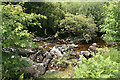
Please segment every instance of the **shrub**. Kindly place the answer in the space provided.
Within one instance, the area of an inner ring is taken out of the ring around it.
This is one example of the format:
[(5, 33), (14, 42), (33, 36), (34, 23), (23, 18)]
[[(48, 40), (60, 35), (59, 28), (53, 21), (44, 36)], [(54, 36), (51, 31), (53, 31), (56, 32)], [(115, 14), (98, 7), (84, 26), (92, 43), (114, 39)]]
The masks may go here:
[(59, 25), (61, 28), (61, 32), (63, 35), (66, 31), (68, 34), (66, 35), (70, 34), (73, 34), (75, 36), (73, 37), (78, 36), (80, 38), (85, 38), (83, 39), (87, 41), (87, 42), (92, 39), (92, 38), (96, 36), (95, 34), (95, 30), (96, 32), (97, 30), (96, 24), (95, 24), (93, 19), (91, 18), (85, 18), (87, 17), (81, 14), (82, 15), (75, 15), (68, 13), (65, 15), (65, 19), (63, 19), (60, 21), (60, 25)]
[(15, 53), (6, 52), (8, 53), (4, 52), (2, 54), (2, 79), (4, 80), (5, 79), (9, 80), (7, 79), (13, 79), (17, 80), (22, 74), (21, 68), (22, 69), (24, 67), (30, 66), (30, 65), (27, 61), (23, 60), (25, 61), (21, 60), (21, 58), (19, 56), (15, 55), (13, 54)]
[(79, 64), (79, 68), (77, 65), (75, 68), (74, 78), (119, 78), (118, 75), (118, 63), (115, 62), (110, 59), (110, 57), (107, 57), (105, 58), (98, 53), (95, 55), (94, 56), (94, 52), (93, 54), (92, 52), (93, 56), (94, 57), (87, 60), (83, 57), (81, 57), (81, 61), (77, 64)]
[(29, 38), (33, 36), (28, 32), (27, 28), (29, 25), (33, 26), (37, 25), (37, 26), (41, 27), (41, 23), (40, 23), (36, 20), (39, 19), (46, 17), (45, 16), (38, 14), (38, 15), (33, 13), (29, 14), (23, 12), (23, 8), (19, 5), (18, 4), (16, 5), (9, 4), (7, 5), (2, 5), (2, 45), (3, 47), (7, 47), (8, 48), (9, 46), (16, 47), (29, 47), (30, 43), (31, 45), (31, 40)]
[(118, 14), (120, 13), (118, 5), (120, 4), (119, 2), (110, 2), (110, 5), (108, 6), (104, 6), (107, 7), (107, 11), (106, 9), (105, 13), (102, 14), (107, 16), (106, 17), (104, 20), (104, 24), (99, 26), (101, 27), (101, 32), (105, 32), (107, 34), (102, 35), (105, 40), (107, 41), (118, 42), (120, 45), (119, 41), (120, 43), (120, 31), (119, 22), (120, 22)]
[(104, 58), (106, 58), (110, 56), (110, 58), (111, 60), (116, 62), (119, 63), (120, 61), (119, 54), (120, 56), (120, 51), (117, 51), (119, 50), (112, 48), (108, 48), (111, 50), (109, 52), (105, 52), (103, 55)]

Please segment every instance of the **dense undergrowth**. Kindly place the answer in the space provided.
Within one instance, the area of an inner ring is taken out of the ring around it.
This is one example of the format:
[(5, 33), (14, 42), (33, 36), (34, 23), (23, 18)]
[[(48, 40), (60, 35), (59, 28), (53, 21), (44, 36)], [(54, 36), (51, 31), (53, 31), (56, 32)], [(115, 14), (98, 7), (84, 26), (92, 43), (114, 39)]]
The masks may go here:
[[(115, 51), (114, 49), (114, 54), (111, 50), (109, 53), (103, 53), (107, 55), (103, 56), (101, 56), (100, 53), (96, 53), (96, 54), (95, 56), (93, 52), (92, 55), (93, 53), (93, 58), (91, 58), (87, 60), (86, 60), (82, 58), (82, 59), (79, 63), (78, 62), (79, 66), (78, 68), (76, 65), (75, 70), (74, 78), (119, 78), (118, 71), (119, 68), (117, 67), (119, 67), (117, 62), (119, 62), (119, 60), (118, 55), (119, 51)], [(116, 61), (113, 59), (116, 58)]]
[(61, 72), (56, 71), (56, 72), (49, 73), (42, 76), (40, 77), (43, 78), (79, 78), (77, 79), (82, 78), (93, 79), (97, 78), (98, 79), (104, 78), (102, 79), (108, 79), (108, 80), (112, 78), (116, 79), (120, 79), (119, 74), (119, 66), (120, 58), (119, 60), (120, 51), (117, 50), (112, 48), (109, 48), (110, 51), (109, 52), (105, 52), (103, 55), (103, 57), (100, 52), (98, 54), (97, 52), (95, 56), (94, 53), (90, 53), (94, 56), (93, 57), (87, 60), (86, 58), (82, 57), (80, 57), (81, 61), (77, 62), (77, 67), (76, 65), (73, 69), (72, 66), (69, 65), (70, 69), (68, 71), (64, 72), (61, 71)]

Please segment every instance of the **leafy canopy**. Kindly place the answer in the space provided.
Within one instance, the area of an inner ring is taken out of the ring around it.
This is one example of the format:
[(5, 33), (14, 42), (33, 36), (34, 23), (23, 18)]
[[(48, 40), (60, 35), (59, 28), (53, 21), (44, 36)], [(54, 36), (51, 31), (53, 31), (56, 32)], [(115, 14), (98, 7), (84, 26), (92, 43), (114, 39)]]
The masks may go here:
[(107, 41), (109, 41), (120, 42), (120, 31), (119, 22), (120, 22), (119, 18), (118, 13), (120, 13), (119, 9), (118, 11), (119, 7), (118, 9), (118, 4), (120, 4), (119, 2), (110, 2), (110, 5), (109, 6), (105, 6), (109, 9), (104, 13), (102, 14), (105, 15), (106, 15), (105, 21), (103, 25), (99, 26), (101, 27), (101, 32), (105, 32), (106, 34), (103, 35), (103, 38)]
[(79, 35), (76, 35), (80, 37), (80, 38), (84, 38), (84, 40), (88, 41), (92, 39), (95, 35), (96, 34), (94, 34), (96, 30), (97, 32), (97, 29), (96, 24), (95, 24), (93, 19), (91, 18), (85, 18), (87, 17), (81, 14), (82, 15), (74, 15), (69, 13), (65, 15), (65, 19), (63, 19), (60, 21), (60, 25), (58, 25), (62, 28), (61, 30), (62, 32), (75, 33), (73, 34), (79, 33)]
[(19, 47), (29, 47), (30, 45), (31, 44), (32, 44), (29, 38), (32, 37), (31, 33), (28, 33), (27, 27), (30, 25), (34, 26), (36, 25), (40, 27), (42, 27), (40, 22), (38, 22), (38, 19), (45, 18), (45, 16), (38, 14), (31, 13), (31, 14), (24, 13), (23, 10), (22, 6), (18, 5), (15, 5), (9, 4), (7, 5), (2, 5), (2, 40), (3, 38), (2, 45), (4, 47), (8, 47), (10, 46), (18, 48)]
[[(32, 35), (27, 29), (29, 25), (35, 26), (36, 25), (40, 27), (41, 27), (41, 23), (37, 21), (40, 20), (38, 19), (45, 18), (45, 16), (38, 14), (31, 13), (31, 14), (24, 13), (23, 10), (24, 10), (23, 7), (17, 4), (17, 5), (8, 4), (6, 5), (2, 5), (2, 28), (1, 26), (2, 30), (2, 48), (8, 48), (12, 47), (16, 49), (16, 51), (17, 51), (18, 48), (24, 48), (29, 47), (33, 48), (38, 46), (34, 44), (31, 40)], [(20, 71), (21, 68), (29, 65), (28, 64), (26, 61), (22, 61), (21, 58), (15, 53), (19, 53), (19, 52), (7, 52), (3, 50), (2, 59), (2, 78), (5, 79), (15, 79), (17, 80), (18, 78), (22, 73)]]

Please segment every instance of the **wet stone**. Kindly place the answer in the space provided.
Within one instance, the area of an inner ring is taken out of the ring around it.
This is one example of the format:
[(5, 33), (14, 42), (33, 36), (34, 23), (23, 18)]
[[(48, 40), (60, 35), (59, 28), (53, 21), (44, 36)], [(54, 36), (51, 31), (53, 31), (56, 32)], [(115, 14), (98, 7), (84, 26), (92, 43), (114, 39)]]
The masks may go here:
[(37, 62), (39, 63), (43, 61), (43, 57), (44, 56), (41, 55), (37, 56), (36, 62)]
[(39, 65), (37, 70), (39, 71), (40, 75), (41, 75), (45, 74), (46, 70), (46, 67), (43, 65)]
[(80, 55), (82, 55), (86, 58), (88, 59), (88, 58), (92, 57), (92, 56), (89, 51), (82, 51), (81, 50)]

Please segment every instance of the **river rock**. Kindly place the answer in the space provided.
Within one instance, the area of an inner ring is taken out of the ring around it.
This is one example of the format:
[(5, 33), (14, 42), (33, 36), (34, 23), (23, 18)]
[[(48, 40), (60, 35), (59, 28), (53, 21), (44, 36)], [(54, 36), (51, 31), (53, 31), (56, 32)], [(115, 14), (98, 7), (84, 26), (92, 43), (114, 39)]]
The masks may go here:
[(30, 49), (26, 49), (24, 50), (28, 53), (34, 53), (36, 52)]
[(36, 37), (31, 40), (34, 42), (40, 42), (41, 38), (40, 37)]
[(76, 58), (79, 58), (80, 56), (79, 52), (76, 52)]
[(98, 47), (97, 43), (93, 43), (92, 46)]
[(40, 63), (41, 62), (43, 61), (43, 57), (44, 56), (40, 55), (36, 57), (36, 62)]
[(38, 64), (38, 69), (36, 70), (38, 70), (40, 75), (41, 75), (45, 74), (46, 70), (46, 68), (44, 64), (42, 63), (40, 64)]
[(82, 55), (86, 58), (88, 59), (88, 58), (92, 57), (92, 56), (89, 51), (82, 51), (81, 50), (80, 55)]
[[(24, 70), (25, 75), (23, 76), (27, 77), (30, 76), (28, 77), (33, 77), (35, 79), (39, 78), (41, 74), (42, 75), (45, 74), (46, 70), (46, 68), (42, 62), (41, 64), (33, 65), (29, 67), (25, 67)], [(38, 65), (38, 69), (37, 67)]]
[(55, 45), (51, 50), (50, 53), (54, 55), (57, 55), (59, 57), (63, 56), (61, 52), (58, 48), (57, 49)]
[(75, 52), (71, 52), (71, 56), (76, 56), (78, 54)]
[(28, 61), (29, 65), (30, 64), (32, 65), (28, 67), (25, 67), (22, 69), (25, 74), (25, 76), (33, 77), (34, 79), (39, 78), (39, 76), (44, 74), (46, 71), (46, 67), (44, 63), (35, 63), (31, 60), (29, 58), (23, 57), (22, 58), (22, 59)]
[(34, 77), (34, 76), (37, 72), (36, 68), (35, 70), (36, 66), (29, 66), (31, 67), (26, 67), (23, 69), (24, 75), (24, 77)]
[(98, 46), (97, 43), (93, 43), (90, 47), (89, 45), (88, 51), (89, 50), (95, 53), (99, 51), (97, 51)]
[(49, 53), (48, 53), (45, 58), (48, 59), (52, 59), (53, 57), (53, 55)]
[(23, 61), (24, 60), (25, 60), (30, 64), (34, 65), (33, 59), (32, 61), (30, 58), (25, 57), (21, 57)]
[(43, 63), (45, 64), (46, 68), (47, 66), (50, 62), (53, 57), (50, 53), (43, 59)]
[(44, 57), (45, 51), (39, 50), (34, 54), (33, 53), (31, 57), (30, 55), (30, 59), (37, 62), (42, 62)]
[(89, 46), (89, 48), (88, 49), (93, 52), (96, 52), (97, 47), (93, 46)]
[[(24, 49), (18, 48), (18, 50), (17, 54), (20, 56), (26, 57), (27, 56), (31, 54), (33, 54), (37, 52), (30, 49), (26, 49), (28, 48)], [(25, 53), (26, 53), (26, 54), (25, 55)]]
[(78, 46), (79, 45), (72, 44), (69, 46), (74, 46), (72, 47), (77, 48)]
[(47, 67), (51, 60), (52, 59), (47, 59), (43, 60), (43, 62), (45, 65), (45, 67)]
[(66, 45), (70, 48), (78, 48), (78, 45), (72, 44), (68, 44)]

